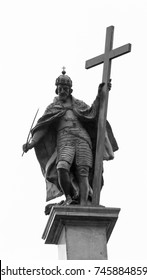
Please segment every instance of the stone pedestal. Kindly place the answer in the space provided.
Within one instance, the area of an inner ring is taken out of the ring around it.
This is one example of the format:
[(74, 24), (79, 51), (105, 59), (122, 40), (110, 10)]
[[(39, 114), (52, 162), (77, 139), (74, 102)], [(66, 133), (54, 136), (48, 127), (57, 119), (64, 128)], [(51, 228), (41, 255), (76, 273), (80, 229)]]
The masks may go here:
[(47, 224), (42, 238), (45, 240), (45, 244), (58, 244), (59, 259), (66, 260), (107, 260), (107, 243), (117, 220), (120, 209), (118, 208), (95, 207), (67, 206), (66, 207), (60, 206), (54, 206), (51, 210)]

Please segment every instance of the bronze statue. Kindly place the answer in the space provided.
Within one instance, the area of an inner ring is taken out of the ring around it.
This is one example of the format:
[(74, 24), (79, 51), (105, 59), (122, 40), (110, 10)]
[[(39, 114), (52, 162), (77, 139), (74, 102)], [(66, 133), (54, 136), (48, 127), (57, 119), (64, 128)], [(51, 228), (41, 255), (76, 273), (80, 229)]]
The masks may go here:
[[(86, 205), (90, 203), (93, 191), (92, 188), (92, 182), (93, 176), (96, 144), (97, 130), (97, 125), (100, 107), (105, 97), (103, 91), (104, 83), (100, 84), (99, 87), (98, 94), (91, 107), (86, 104), (82, 101), (75, 99), (72, 95), (72, 81), (70, 77), (66, 75), (65, 69), (63, 69), (62, 74), (56, 80), (56, 91), (57, 97), (55, 97), (53, 102), (46, 109), (42, 117), (38, 121), (36, 125), (31, 131), (32, 135), (31, 142), (23, 145), (23, 151), (26, 152), (31, 149), (34, 148), (44, 176), (46, 181), (46, 185), (47, 195), (46, 200), (48, 201), (63, 194), (65, 195), (66, 199), (63, 203), (63, 205), (69, 205), (75, 203), (82, 205)], [(107, 120), (106, 124), (105, 141), (104, 156), (103, 160), (110, 160), (114, 158), (114, 152), (119, 148), (115, 139), (110, 125)], [(108, 87), (110, 91), (111, 85), (109, 82)], [(101, 187), (103, 184), (103, 178), (102, 176)]]

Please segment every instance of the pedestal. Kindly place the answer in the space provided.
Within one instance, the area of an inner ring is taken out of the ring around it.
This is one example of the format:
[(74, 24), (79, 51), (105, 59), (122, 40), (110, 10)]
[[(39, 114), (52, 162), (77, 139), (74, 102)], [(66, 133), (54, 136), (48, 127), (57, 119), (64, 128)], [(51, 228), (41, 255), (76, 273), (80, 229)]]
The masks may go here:
[(95, 207), (67, 206), (66, 207), (60, 206), (54, 206), (51, 210), (47, 224), (42, 238), (45, 240), (45, 244), (58, 244), (59, 259), (70, 260), (107, 260), (107, 243), (117, 220), (120, 209), (118, 208)]

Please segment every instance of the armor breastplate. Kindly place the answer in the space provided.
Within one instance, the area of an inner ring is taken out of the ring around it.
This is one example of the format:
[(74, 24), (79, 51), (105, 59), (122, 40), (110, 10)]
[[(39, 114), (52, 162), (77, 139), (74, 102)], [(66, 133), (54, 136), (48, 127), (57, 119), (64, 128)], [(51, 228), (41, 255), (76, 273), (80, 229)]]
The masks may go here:
[(71, 107), (69, 109), (68, 107), (64, 115), (61, 119), (59, 123), (58, 130), (60, 130), (66, 128), (66, 127), (70, 128), (81, 127), (82, 129), (82, 126), (78, 120), (79, 119), (75, 116), (73, 111)]
[(77, 117), (76, 117), (71, 109), (68, 109), (65, 114), (64, 116), (64, 120), (67, 121), (77, 121)]

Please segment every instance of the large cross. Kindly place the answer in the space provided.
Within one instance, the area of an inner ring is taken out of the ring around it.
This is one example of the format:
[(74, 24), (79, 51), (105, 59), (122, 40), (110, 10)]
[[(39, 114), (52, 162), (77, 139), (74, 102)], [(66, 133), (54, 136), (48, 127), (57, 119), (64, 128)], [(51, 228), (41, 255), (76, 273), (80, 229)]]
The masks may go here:
[(98, 56), (93, 58), (86, 61), (85, 68), (88, 69), (103, 63), (103, 75), (102, 80), (105, 84), (104, 89), (105, 93), (105, 97), (103, 101), (103, 105), (100, 109), (99, 116), (98, 126), (97, 141), (96, 148), (95, 163), (94, 168), (93, 189), (93, 202), (92, 200), (93, 205), (99, 205), (100, 197), (101, 183), (103, 167), (103, 159), (104, 149), (105, 137), (106, 121), (107, 115), (108, 99), (109, 91), (107, 86), (109, 82), (110, 78), (111, 68), (111, 61), (112, 59), (125, 54), (131, 51), (131, 44), (127, 44), (115, 49), (112, 49), (113, 45), (113, 40), (114, 26), (109, 26), (106, 30), (105, 50), (104, 54)]

